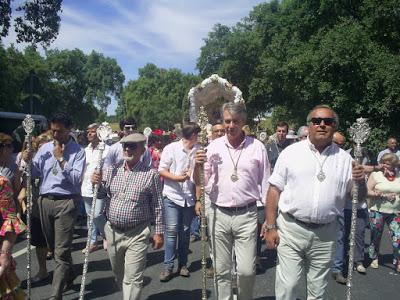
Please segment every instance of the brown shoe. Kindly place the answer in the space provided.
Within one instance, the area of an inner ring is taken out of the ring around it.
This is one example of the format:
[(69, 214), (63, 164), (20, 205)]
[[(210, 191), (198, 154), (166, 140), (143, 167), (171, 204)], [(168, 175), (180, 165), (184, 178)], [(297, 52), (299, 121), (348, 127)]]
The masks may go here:
[(186, 266), (182, 266), (179, 271), (180, 276), (185, 277), (190, 277), (190, 273)]
[(172, 279), (173, 275), (172, 270), (166, 270), (168, 269), (164, 270), (160, 273), (159, 278), (161, 282), (167, 282)]
[[(91, 253), (97, 250), (97, 246), (93, 244), (89, 246), (89, 253)], [(84, 254), (86, 253), (86, 249), (85, 247), (82, 251), (83, 255)]]

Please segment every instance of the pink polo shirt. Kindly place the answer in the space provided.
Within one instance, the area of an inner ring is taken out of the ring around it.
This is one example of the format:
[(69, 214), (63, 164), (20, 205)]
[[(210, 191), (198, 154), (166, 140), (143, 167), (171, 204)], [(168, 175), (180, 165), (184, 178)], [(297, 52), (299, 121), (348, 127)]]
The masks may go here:
[[(268, 186), (268, 181), (270, 174), (270, 170), (265, 146), (259, 141), (251, 137), (246, 137), (242, 143), (236, 149), (231, 146), (226, 136), (223, 136), (212, 141), (207, 148), (207, 161), (204, 166), (205, 170), (205, 177), (206, 191), (209, 195), (211, 202), (222, 207), (240, 207), (255, 202), (261, 198), (265, 198)], [(234, 167), (237, 163), (237, 181), (233, 181), (231, 177), (234, 172)]]

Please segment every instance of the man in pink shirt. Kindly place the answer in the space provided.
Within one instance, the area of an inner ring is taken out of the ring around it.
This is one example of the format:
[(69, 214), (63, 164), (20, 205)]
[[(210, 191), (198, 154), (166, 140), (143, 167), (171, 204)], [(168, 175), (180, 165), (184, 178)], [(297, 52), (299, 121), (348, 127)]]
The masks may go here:
[(255, 275), (256, 245), (257, 235), (257, 212), (256, 201), (266, 193), (269, 175), (269, 165), (266, 151), (264, 145), (259, 141), (244, 134), (242, 128), (246, 123), (247, 114), (243, 103), (230, 103), (223, 104), (222, 111), (223, 120), (226, 131), (226, 135), (212, 141), (207, 148), (207, 152), (198, 149), (195, 159), (194, 178), (197, 185), (200, 181), (199, 175), (200, 167), (204, 164), (205, 182), (205, 189), (211, 200), (211, 208), (207, 214), (213, 214), (213, 222), (208, 227), (211, 237), (215, 269), (215, 284), (216, 300), (233, 300), (231, 271), (232, 261), (232, 248), (235, 250), (238, 282), (238, 299), (244, 300), (252, 298)]

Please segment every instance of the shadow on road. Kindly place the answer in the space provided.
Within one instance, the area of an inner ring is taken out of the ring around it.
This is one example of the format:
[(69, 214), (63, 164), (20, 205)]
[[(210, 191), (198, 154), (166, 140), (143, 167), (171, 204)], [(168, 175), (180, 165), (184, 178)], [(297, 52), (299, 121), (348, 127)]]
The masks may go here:
[[(147, 300), (166, 300), (170, 299), (177, 300), (198, 299), (201, 299), (202, 294), (202, 290), (198, 289), (190, 291), (186, 290), (180, 290), (174, 289), (176, 290), (172, 290), (155, 294), (152, 295), (147, 298)], [(207, 290), (207, 298), (209, 298), (211, 294), (211, 291)]]

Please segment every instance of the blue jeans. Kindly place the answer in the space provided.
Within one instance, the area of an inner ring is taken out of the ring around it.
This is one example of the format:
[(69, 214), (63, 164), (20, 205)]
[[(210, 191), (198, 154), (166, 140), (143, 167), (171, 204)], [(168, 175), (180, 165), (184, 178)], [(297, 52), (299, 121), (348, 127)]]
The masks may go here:
[(187, 264), (190, 236), (190, 228), (191, 222), (195, 214), (194, 207), (182, 207), (176, 204), (166, 197), (164, 197), (165, 226), (164, 245), (165, 243), (164, 269), (172, 271), (174, 266), (174, 260), (176, 256), (176, 251), (177, 237), (178, 239), (178, 268), (188, 265)]
[(198, 216), (194, 216), (191, 223), (190, 231), (190, 235), (199, 238), (200, 236), (200, 217)]
[[(332, 272), (345, 272), (344, 268), (346, 261), (348, 253), (349, 241), (351, 225), (351, 215), (352, 211), (348, 209), (344, 209), (344, 216), (338, 216), (339, 229), (337, 239), (336, 248), (336, 252), (334, 260), (334, 264), (332, 268)], [(355, 236), (354, 261), (356, 263), (362, 263), (364, 260), (364, 241), (365, 231), (368, 221), (368, 213), (367, 209), (357, 209), (356, 229)]]
[[(95, 244), (97, 240), (97, 236), (99, 233), (102, 237), (106, 236), (104, 234), (104, 228), (106, 221), (104, 214), (103, 214), (105, 202), (105, 199), (97, 199), (96, 203), (94, 216), (93, 221), (93, 227), (91, 237), (91, 244)], [(89, 220), (90, 220), (89, 216), (91, 213), (93, 197), (82, 197), (88, 217), (87, 220), (89, 226)]]

